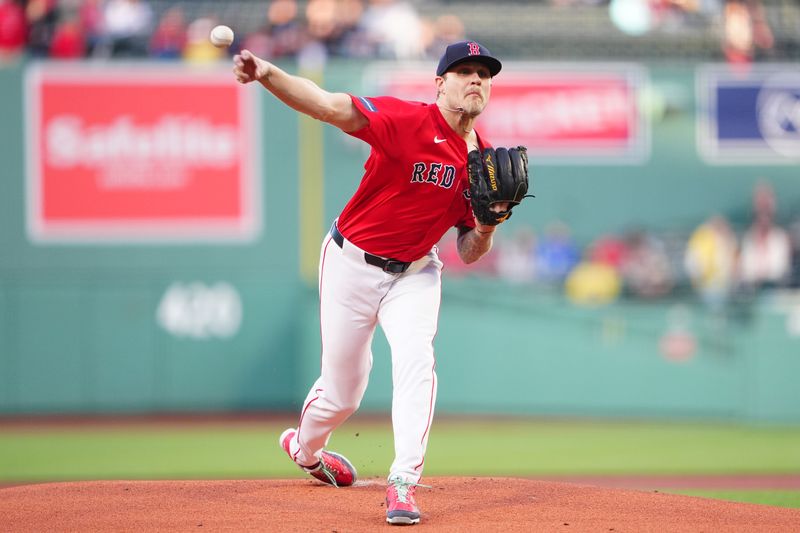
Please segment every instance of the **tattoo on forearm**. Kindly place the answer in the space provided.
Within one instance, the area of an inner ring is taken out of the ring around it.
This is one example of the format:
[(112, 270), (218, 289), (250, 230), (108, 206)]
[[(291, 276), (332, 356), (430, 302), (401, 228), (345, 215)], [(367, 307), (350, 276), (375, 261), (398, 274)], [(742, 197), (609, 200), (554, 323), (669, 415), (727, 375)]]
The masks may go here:
[(460, 231), (457, 243), (459, 255), (463, 262), (468, 264), (476, 261), (491, 249), (493, 239), (491, 233), (482, 235), (473, 229), (466, 231)]

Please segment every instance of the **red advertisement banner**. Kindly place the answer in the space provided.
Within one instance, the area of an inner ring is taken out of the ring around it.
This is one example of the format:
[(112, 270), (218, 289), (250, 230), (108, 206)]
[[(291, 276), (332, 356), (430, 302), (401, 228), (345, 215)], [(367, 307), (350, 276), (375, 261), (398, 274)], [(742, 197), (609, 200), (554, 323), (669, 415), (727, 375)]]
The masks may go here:
[[(593, 161), (606, 159), (610, 162), (641, 162), (649, 153), (649, 129), (638, 103), (643, 74), (636, 67), (593, 66), (592, 70), (583, 71), (576, 68), (547, 69), (537, 65), (520, 65), (514, 70), (504, 71), (494, 80), (490, 104), (477, 121), (478, 129), (494, 144), (500, 146), (525, 145), (531, 154), (546, 158), (567, 158), (567, 162), (575, 162), (575, 158), (589, 158)], [(434, 101), (433, 73), (424, 71), (375, 70), (371, 74), (371, 85), (377, 85), (384, 94), (425, 102)]]
[(33, 240), (99, 241), (150, 240), (190, 241), (249, 240), (257, 233), (260, 219), (260, 201), (256, 157), (259, 151), (254, 109), (247, 92), (225, 72), (196, 71), (179, 68), (162, 69), (138, 66), (96, 68), (86, 64), (33, 66), (27, 75), (28, 227)]

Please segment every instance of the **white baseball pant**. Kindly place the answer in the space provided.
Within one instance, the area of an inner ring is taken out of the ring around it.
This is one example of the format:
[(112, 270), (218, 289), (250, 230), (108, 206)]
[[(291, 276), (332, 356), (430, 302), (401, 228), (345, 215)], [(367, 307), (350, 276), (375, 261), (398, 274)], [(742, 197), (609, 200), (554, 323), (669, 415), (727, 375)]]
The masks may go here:
[(412, 263), (406, 272), (399, 274), (388, 273), (365, 262), (364, 251), (345, 239), (341, 249), (329, 234), (323, 241), (320, 258), (319, 279), (321, 339), (322, 343), (321, 374), (311, 389), (304, 403), (296, 436), (290, 443), (290, 451), (297, 463), (307, 466), (316, 464), (333, 431), (358, 409), (366, 389), (372, 364), (371, 344), (376, 326), (380, 324), (391, 347), (393, 392), (392, 411), (395, 457), (388, 477), (398, 476), (409, 482), (418, 482), (421, 476), (437, 391), (433, 342), (437, 329), (441, 295), (441, 264), (435, 247), (424, 257)]

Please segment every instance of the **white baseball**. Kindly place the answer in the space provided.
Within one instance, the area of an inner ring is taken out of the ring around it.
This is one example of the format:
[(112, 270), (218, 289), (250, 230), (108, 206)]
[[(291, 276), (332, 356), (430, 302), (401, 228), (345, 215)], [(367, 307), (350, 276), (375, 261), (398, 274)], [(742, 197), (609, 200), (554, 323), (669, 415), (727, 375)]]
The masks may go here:
[(220, 48), (230, 46), (234, 39), (234, 33), (232, 29), (225, 25), (216, 25), (211, 31), (210, 36), (210, 40), (213, 45)]

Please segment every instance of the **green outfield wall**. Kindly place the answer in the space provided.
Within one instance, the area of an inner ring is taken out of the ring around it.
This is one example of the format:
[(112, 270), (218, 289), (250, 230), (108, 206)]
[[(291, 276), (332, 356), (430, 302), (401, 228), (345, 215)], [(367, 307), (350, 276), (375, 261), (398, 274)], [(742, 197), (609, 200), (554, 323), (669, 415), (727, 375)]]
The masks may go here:
[[(160, 219), (133, 238), (107, 217), (76, 237), (47, 226), (72, 204), (104, 218), (108, 212), (57, 181), (63, 162), (37, 161), (30, 144), (37, 121), (59, 106), (63, 114), (73, 104), (57, 97), (32, 113), (29, 62), (0, 67), (0, 394), (0, 414), (276, 410), (298, 409), (319, 368), (319, 337), (314, 270), (319, 241), (357, 185), (367, 153), (364, 144), (328, 126), (305, 123), (254, 85), (253, 128), (246, 133), (256, 150), (239, 155), (260, 162), (253, 169), (256, 216), (252, 228), (233, 237), (159, 237)], [(557, 292), (471, 277), (449, 279), (446, 270), (441, 319), (436, 341), (440, 412), (738, 419), (753, 421), (800, 422), (800, 337), (792, 325), (799, 302), (792, 293), (753, 298), (742, 316), (720, 317), (703, 308), (689, 293), (645, 303), (624, 299), (600, 308), (576, 308)], [(686, 233), (714, 212), (724, 213), (736, 223), (747, 222), (754, 183), (765, 178), (775, 187), (781, 215), (800, 214), (800, 168), (795, 160), (709, 161), (699, 154), (696, 115), (699, 104), (695, 65), (634, 65), (639, 84), (633, 92), (644, 131), (632, 155), (617, 157), (532, 157), (535, 199), (521, 208), (502, 230), (510, 232), (523, 224), (541, 229), (554, 220), (566, 221), (582, 245), (603, 233), (622, 231), (633, 226)], [(377, 89), (368, 64), (336, 63), (313, 75), (328, 89), (370, 94)], [(371, 382), (362, 408), (382, 412), (390, 407), (391, 387), (388, 346), (377, 334)], [(662, 347), (676, 327), (676, 313), (697, 347), (686, 357), (669, 356)], [(61, 195), (32, 222), (32, 201), (51, 190)], [(176, 80), (209, 74), (173, 66), (169, 70)], [(51, 164), (55, 174), (38, 185), (32, 174)], [(103, 102), (75, 103), (89, 122), (94, 104), (103, 110)], [(87, 126), (88, 158), (99, 154)], [(523, 73), (542, 66), (526, 63), (507, 67)], [(108, 191), (100, 187), (91, 193), (105, 199)], [(103, 77), (104, 64), (90, 66)], [(36, 66), (46, 75), (52, 64)], [(186, 227), (166, 224), (167, 232)]]

